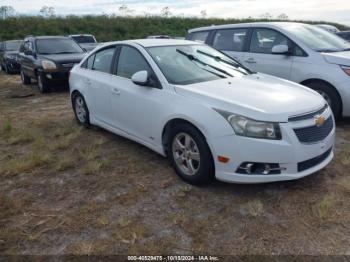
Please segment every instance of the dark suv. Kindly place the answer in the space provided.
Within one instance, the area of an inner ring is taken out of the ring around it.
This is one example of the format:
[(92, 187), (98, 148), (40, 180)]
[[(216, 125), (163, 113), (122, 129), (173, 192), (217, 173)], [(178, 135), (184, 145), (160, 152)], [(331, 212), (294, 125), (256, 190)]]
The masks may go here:
[(0, 43), (0, 69), (4, 71), (8, 74), (13, 73), (19, 73), (20, 69), (20, 65), (18, 61), (19, 48), (23, 40), (11, 40), (9, 41), (5, 41)]
[(53, 87), (58, 84), (67, 84), (68, 82), (69, 72), (75, 64), (79, 63), (86, 53), (84, 51), (75, 41), (68, 37), (60, 36), (42, 36), (38, 37), (30, 36), (24, 40), (20, 50), (19, 59), (21, 67), (21, 78), (24, 85), (30, 84), (31, 79), (37, 79), (39, 89), (42, 93), (47, 92)]

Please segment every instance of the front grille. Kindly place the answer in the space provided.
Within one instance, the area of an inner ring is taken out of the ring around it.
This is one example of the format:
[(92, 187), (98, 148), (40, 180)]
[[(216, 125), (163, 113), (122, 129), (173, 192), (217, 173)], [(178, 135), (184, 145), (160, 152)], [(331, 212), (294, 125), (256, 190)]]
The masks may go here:
[(329, 107), (327, 103), (325, 106), (318, 110), (314, 112), (309, 113), (302, 115), (297, 116), (293, 116), (288, 119), (289, 122), (293, 122), (298, 121), (307, 120), (311, 118), (313, 118), (318, 115), (322, 115)]
[(324, 153), (323, 154), (311, 159), (301, 162), (298, 163), (298, 172), (301, 172), (308, 169), (313, 167), (319, 164), (325, 160), (331, 153), (332, 152), (332, 148), (331, 148)]
[(333, 128), (334, 127), (333, 120), (332, 116), (330, 116), (325, 122), (324, 124), (320, 126), (315, 126), (317, 125), (302, 128), (294, 129), (296, 135), (301, 143), (314, 143), (319, 142), (323, 140), (329, 135)]

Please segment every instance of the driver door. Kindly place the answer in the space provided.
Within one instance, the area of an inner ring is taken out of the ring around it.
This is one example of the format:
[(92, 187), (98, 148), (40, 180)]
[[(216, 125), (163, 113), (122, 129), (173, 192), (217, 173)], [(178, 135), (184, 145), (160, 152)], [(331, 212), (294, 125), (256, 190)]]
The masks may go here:
[[(155, 76), (153, 71), (143, 54), (133, 46), (126, 45), (122, 45), (119, 50), (114, 68), (114, 85), (110, 92), (112, 112), (115, 126), (127, 133), (150, 144), (154, 144), (154, 139), (158, 130), (154, 128), (159, 120), (162, 112), (164, 97), (164, 92)], [(131, 80), (132, 75), (137, 72), (146, 70), (150, 77), (150, 83), (147, 87), (134, 84)]]
[(249, 52), (244, 59), (243, 64), (254, 71), (268, 74), (272, 75), (286, 79), (290, 79), (292, 65), (293, 63), (293, 56), (289, 55), (281, 54), (272, 54), (272, 50), (273, 46), (278, 45), (287, 45), (291, 48), (291, 43), (289, 39), (280, 33), (275, 30), (264, 28), (257, 28), (253, 30), (250, 45)]

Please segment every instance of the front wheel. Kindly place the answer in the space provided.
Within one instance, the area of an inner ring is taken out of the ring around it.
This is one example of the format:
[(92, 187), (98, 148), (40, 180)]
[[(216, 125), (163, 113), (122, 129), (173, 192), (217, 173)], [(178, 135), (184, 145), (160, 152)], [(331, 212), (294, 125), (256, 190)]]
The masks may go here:
[(23, 70), (20, 71), (21, 80), (23, 85), (29, 85), (31, 82), (31, 78), (27, 76), (24, 74)]
[(206, 184), (214, 180), (215, 174), (214, 162), (209, 148), (203, 135), (194, 127), (189, 124), (179, 124), (172, 128), (170, 132), (168, 144), (169, 148), (168, 152), (168, 156), (177, 174), (185, 181), (195, 185)]
[(47, 93), (49, 90), (49, 84), (47, 80), (44, 75), (39, 73), (38, 76), (38, 80), (37, 78), (38, 84), (38, 88), (41, 93)]

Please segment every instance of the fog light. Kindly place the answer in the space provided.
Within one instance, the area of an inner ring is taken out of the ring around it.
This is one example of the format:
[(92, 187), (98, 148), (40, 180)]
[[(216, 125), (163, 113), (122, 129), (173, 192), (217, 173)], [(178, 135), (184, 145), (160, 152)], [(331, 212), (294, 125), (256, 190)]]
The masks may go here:
[(286, 169), (280, 167), (279, 164), (273, 163), (259, 163), (249, 162), (245, 162), (240, 165), (236, 172), (241, 174), (254, 175), (272, 175), (281, 174), (281, 171)]
[(52, 79), (52, 75), (50, 74), (46, 74), (46, 77), (50, 79)]

